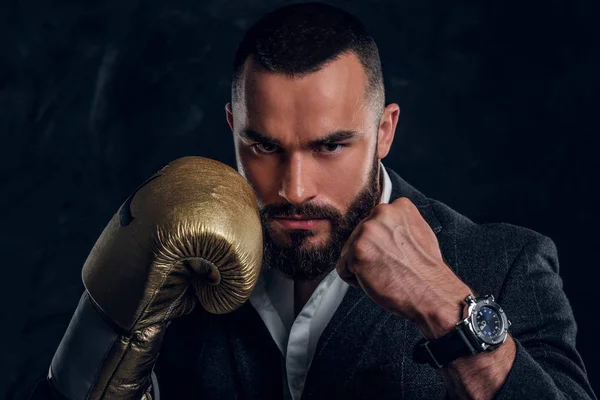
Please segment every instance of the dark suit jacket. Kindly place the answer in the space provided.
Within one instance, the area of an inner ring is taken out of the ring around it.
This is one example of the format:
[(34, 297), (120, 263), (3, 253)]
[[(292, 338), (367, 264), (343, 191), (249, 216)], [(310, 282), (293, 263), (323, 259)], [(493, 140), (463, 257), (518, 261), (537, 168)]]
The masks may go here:
[[(528, 229), (507, 224), (476, 224), (440, 202), (427, 198), (388, 168), (393, 188), (391, 201), (399, 197), (407, 197), (415, 204), (436, 235), (446, 262), (465, 283), (479, 294), (492, 294), (502, 306), (512, 323), (510, 331), (517, 345), (516, 359), (507, 379), (497, 396), (501, 399), (595, 398), (586, 376), (584, 365), (575, 348), (576, 325), (558, 273), (558, 263), (555, 245), (550, 239)], [(351, 287), (321, 336), (307, 378), (302, 399), (443, 399), (446, 395), (446, 388), (439, 371), (412, 361), (412, 347), (422, 336), (414, 324), (390, 314), (371, 301), (361, 290)], [(200, 310), (172, 324), (167, 333), (161, 354), (155, 369), (159, 382), (161, 398), (216, 399), (282, 399), (283, 357), (258, 314), (250, 304), (246, 304), (234, 313), (218, 316), (208, 315)]]
[[(595, 398), (588, 381), (583, 363), (575, 348), (576, 325), (558, 273), (558, 263), (555, 245), (550, 239), (528, 229), (507, 224), (476, 224), (438, 201), (426, 197), (388, 168), (393, 187), (391, 200), (405, 196), (415, 204), (436, 235), (446, 262), (465, 283), (479, 294), (492, 294), (502, 306), (512, 323), (510, 331), (517, 345), (516, 359), (505, 383), (498, 394), (498, 399), (514, 399)], [(342, 302), (321, 336), (308, 374), (302, 399), (445, 399), (447, 391), (439, 371), (412, 361), (412, 348), (422, 336), (415, 325), (387, 312), (371, 301), (361, 290), (350, 287)], [(236, 399), (259, 400), (282, 399), (284, 359), (255, 309), (248, 302), (235, 312), (225, 315), (211, 315), (198, 308), (195, 312), (172, 323), (167, 332), (155, 370), (159, 383), (161, 399)]]

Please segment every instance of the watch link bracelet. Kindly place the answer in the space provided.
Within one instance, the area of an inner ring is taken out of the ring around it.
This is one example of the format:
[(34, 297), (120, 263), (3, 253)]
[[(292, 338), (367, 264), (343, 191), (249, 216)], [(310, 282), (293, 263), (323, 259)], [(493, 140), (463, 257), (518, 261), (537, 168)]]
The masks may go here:
[(490, 351), (500, 346), (506, 339), (508, 332), (508, 328), (511, 324), (500, 306), (491, 295), (474, 298), (470, 295), (465, 298), (467, 310), (467, 317), (461, 321), (448, 333), (440, 338), (429, 340), (425, 338), (418, 341), (413, 350), (413, 360), (417, 363), (427, 363), (436, 368), (441, 368), (457, 358), (467, 355), (474, 355), (486, 351)]

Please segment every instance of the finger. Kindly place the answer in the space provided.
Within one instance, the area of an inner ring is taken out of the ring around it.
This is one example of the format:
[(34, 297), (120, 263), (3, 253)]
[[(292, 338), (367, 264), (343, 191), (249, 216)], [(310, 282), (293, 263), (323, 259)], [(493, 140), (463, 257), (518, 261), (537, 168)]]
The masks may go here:
[(344, 258), (340, 258), (340, 260), (336, 265), (336, 270), (341, 279), (350, 285), (359, 289), (359, 285), (356, 276), (347, 268), (347, 264)]
[(360, 289), (361, 288), (356, 277), (357, 276), (352, 275), (351, 277), (346, 278), (342, 278), (342, 280), (351, 286), (355, 288)]

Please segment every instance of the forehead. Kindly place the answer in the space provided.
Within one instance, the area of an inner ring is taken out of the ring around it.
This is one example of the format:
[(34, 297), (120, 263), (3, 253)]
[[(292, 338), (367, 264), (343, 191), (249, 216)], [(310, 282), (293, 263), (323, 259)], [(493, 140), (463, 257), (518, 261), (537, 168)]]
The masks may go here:
[(238, 105), (233, 110), (240, 128), (251, 128), (272, 136), (295, 138), (314, 137), (329, 131), (342, 129), (359, 130), (366, 125), (369, 114), (366, 95), (367, 78), (363, 67), (355, 54), (351, 53), (342, 56), (315, 72), (300, 76), (294, 76), (265, 72), (255, 67), (251, 58), (245, 65)]

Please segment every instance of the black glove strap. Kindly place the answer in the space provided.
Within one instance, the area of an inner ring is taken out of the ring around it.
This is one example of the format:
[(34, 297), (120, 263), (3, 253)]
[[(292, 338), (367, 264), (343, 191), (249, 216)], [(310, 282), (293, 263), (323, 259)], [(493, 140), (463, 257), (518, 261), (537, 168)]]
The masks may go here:
[(439, 338), (431, 340), (421, 339), (415, 346), (413, 352), (413, 360), (417, 363), (423, 364), (427, 363), (436, 368), (441, 368), (457, 358), (466, 355), (470, 355), (477, 354), (480, 349), (476, 348), (476, 345), (470, 341), (465, 331), (468, 327), (464, 323), (460, 323), (449, 333)]

